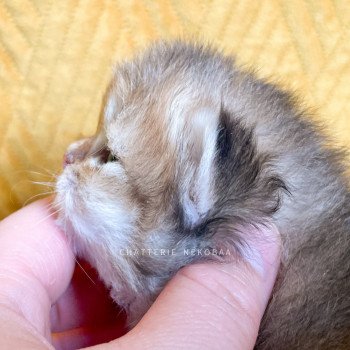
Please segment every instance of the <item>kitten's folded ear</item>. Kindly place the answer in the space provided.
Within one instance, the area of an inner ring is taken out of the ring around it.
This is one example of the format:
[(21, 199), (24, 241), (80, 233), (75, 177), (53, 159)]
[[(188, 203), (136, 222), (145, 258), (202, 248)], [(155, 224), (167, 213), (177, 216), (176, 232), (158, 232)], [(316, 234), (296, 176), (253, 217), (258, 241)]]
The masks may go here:
[(185, 179), (181, 185), (180, 196), (183, 214), (184, 225), (188, 227), (194, 227), (209, 211), (213, 206), (215, 202), (215, 161), (217, 149), (216, 148), (218, 129), (217, 130), (218, 120), (218, 112), (210, 108), (200, 108), (193, 113), (190, 120), (185, 129), (185, 150), (186, 156), (183, 160), (186, 165), (185, 169), (186, 173), (181, 179)]
[(209, 124), (196, 132), (202, 132), (201, 155), (197, 171), (194, 175), (194, 186), (190, 188), (187, 206), (183, 207), (184, 213), (190, 207), (189, 202), (194, 198), (198, 199), (192, 207), (204, 210), (197, 217), (197, 221), (193, 221), (188, 234), (194, 237), (201, 237), (204, 243), (214, 248), (229, 246), (238, 253), (247, 244), (243, 233), (250, 231), (247, 227), (257, 227), (268, 224), (272, 221), (273, 214), (278, 210), (284, 193), (288, 193), (288, 189), (273, 166), (273, 155), (267, 155), (259, 151), (255, 139), (254, 131), (243, 124), (239, 118), (234, 116), (222, 107), (216, 119), (216, 124), (214, 128)]

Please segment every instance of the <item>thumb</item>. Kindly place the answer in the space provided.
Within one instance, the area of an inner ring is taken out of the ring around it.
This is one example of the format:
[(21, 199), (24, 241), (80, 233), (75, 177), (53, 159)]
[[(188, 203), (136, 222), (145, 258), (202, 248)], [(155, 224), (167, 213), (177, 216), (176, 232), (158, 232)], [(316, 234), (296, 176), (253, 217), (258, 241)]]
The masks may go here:
[(31, 204), (8, 217), (0, 222), (0, 329), (1, 349), (13, 348), (27, 348), (29, 343), (32, 348), (45, 348), (49, 346), (43, 336), (50, 338), (49, 312), (52, 305), (68, 286), (73, 272), (74, 264), (74, 258), (67, 241), (65, 237), (55, 224), (52, 211), (50, 214), (50, 202), (47, 198)]
[(189, 266), (184, 268), (170, 281), (151, 308), (137, 326), (125, 336), (108, 344), (104, 344), (101, 348), (133, 348), (156, 349), (253, 349), (257, 336), (261, 319), (269, 299), (278, 269), (280, 257), (280, 247), (277, 230), (273, 228), (263, 228), (261, 229), (251, 229), (247, 232), (249, 237), (260, 237), (250, 243), (252, 253), (246, 259), (227, 264), (212, 264), (206, 263)]

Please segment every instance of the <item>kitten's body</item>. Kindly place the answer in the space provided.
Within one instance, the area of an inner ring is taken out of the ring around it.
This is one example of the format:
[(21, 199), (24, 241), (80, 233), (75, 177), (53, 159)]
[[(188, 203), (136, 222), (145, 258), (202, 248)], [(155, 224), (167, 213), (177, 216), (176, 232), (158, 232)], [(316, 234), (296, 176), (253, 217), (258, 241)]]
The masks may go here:
[[(244, 225), (274, 223), (282, 234), (283, 260), (272, 298), (264, 317), (257, 345), (258, 349), (347, 349), (350, 345), (350, 196), (344, 175), (342, 154), (326, 147), (325, 140), (287, 93), (237, 68), (233, 61), (205, 48), (177, 43), (156, 45), (143, 56), (118, 67), (106, 95), (105, 104), (96, 136), (72, 148), (69, 153), (70, 161), (57, 185), (57, 201), (64, 211), (60, 218), (79, 254), (85, 256), (96, 268), (117, 302), (127, 309), (131, 323), (141, 317), (169, 278), (182, 266), (204, 257), (180, 254), (187, 248), (229, 248), (239, 255), (244, 253)], [(149, 254), (127, 255), (125, 249), (175, 249), (175, 254), (161, 255)], [(110, 152), (119, 159), (107, 158)]]

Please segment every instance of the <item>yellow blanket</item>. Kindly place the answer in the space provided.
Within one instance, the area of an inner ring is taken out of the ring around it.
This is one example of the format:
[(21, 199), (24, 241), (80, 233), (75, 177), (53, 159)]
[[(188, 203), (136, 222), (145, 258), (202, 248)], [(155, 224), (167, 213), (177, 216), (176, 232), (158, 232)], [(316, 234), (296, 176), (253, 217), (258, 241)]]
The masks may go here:
[(310, 106), (315, 107), (319, 118), (325, 121), (336, 141), (350, 148), (350, 0), (214, 0), (208, 1), (194, 0), (133, 0), (2, 0), (0, 4), (0, 170), (0, 187), (1, 191), (0, 218), (26, 203), (51, 189), (29, 181), (53, 181), (52, 173), (60, 171), (63, 152), (71, 141), (81, 136), (93, 133), (96, 126), (102, 95), (109, 78), (113, 61), (130, 56), (154, 39), (182, 36), (203, 39), (216, 44), (227, 52), (236, 54), (238, 62), (257, 68), (260, 76), (276, 77), (281, 84), (296, 90)]

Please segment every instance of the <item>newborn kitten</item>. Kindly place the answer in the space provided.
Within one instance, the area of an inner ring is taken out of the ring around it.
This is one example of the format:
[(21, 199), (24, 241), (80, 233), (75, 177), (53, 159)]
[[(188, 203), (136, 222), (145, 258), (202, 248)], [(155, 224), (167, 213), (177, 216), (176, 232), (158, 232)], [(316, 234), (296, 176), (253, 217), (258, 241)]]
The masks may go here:
[(244, 232), (249, 225), (273, 224), (277, 226), (282, 237), (283, 259), (278, 278), (261, 326), (256, 349), (348, 349), (350, 345), (350, 197), (344, 173), (343, 154), (327, 147), (327, 141), (310, 121), (307, 114), (289, 94), (237, 67), (232, 59), (203, 46), (175, 42), (156, 44), (143, 55), (117, 67), (106, 94), (96, 135), (71, 145), (65, 157), (65, 168), (57, 183), (56, 205), (61, 209), (58, 221), (66, 231), (77, 254), (84, 257), (96, 268), (114, 300), (126, 310), (130, 325), (134, 325), (144, 314), (166, 283), (182, 266), (201, 260), (222, 261), (250, 256)]

